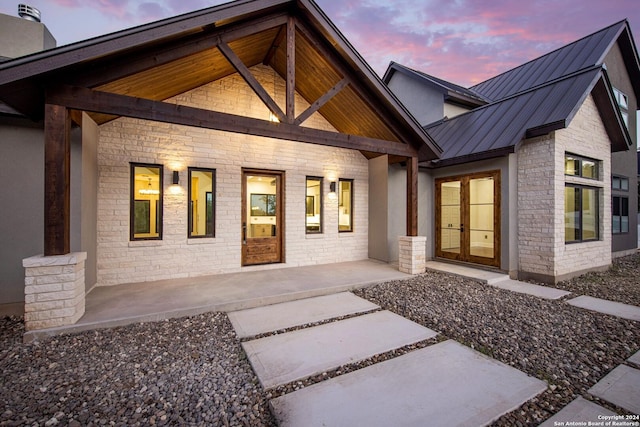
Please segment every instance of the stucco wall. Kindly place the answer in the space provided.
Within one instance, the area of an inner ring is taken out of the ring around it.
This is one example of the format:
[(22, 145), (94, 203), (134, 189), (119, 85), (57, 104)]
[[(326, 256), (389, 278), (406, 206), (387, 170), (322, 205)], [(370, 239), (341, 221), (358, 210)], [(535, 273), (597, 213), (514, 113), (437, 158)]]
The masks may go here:
[(637, 248), (637, 173), (637, 158), (636, 154), (637, 140), (637, 118), (636, 113), (638, 102), (619, 47), (617, 43), (612, 46), (605, 59), (608, 74), (612, 85), (627, 95), (629, 103), (628, 113), (629, 117), (629, 134), (633, 141), (633, 145), (628, 151), (624, 151), (612, 153), (612, 174), (629, 178), (629, 191), (615, 191), (615, 195), (629, 197), (629, 233), (613, 234), (612, 245), (612, 251), (624, 254), (628, 251)]
[[(276, 268), (366, 259), (368, 251), (368, 160), (356, 151), (131, 119), (121, 118), (100, 127), (100, 141), (98, 147), (99, 178), (98, 199), (98, 285), (105, 285), (241, 271), (247, 269)], [(285, 264), (241, 268), (241, 171), (243, 167), (285, 171)], [(164, 164), (164, 209), (162, 241), (129, 241), (129, 162)], [(268, 118), (268, 111), (242, 79), (236, 75), (191, 91), (168, 101), (254, 117)], [(216, 169), (216, 237), (209, 239), (187, 239), (187, 170), (189, 166)], [(323, 190), (324, 216), (323, 235), (305, 235), (305, 179), (307, 175), (325, 177)], [(328, 199), (329, 182), (338, 178), (354, 179), (354, 224), (352, 233), (338, 233), (338, 201)], [(258, 66), (251, 70), (270, 93), (275, 88), (277, 102), (283, 105), (285, 91), (284, 84), (268, 67)], [(172, 170), (180, 170), (181, 194), (174, 195), (167, 191)], [(316, 113), (305, 125), (325, 129), (332, 127)], [(297, 109), (301, 111), (307, 106), (302, 99), (296, 98)]]
[(444, 117), (444, 100), (442, 91), (434, 89), (415, 79), (405, 75), (399, 72), (395, 72), (392, 77), (388, 85), (391, 90), (417, 120), (423, 126), (441, 119)]
[[(588, 96), (567, 128), (542, 137), (525, 141), (518, 152), (518, 204), (519, 278), (534, 278), (547, 281), (558, 281), (589, 270), (604, 268), (611, 263), (611, 199), (610, 184), (611, 162), (610, 143), (592, 96)], [(599, 189), (600, 240), (596, 241), (570, 244), (565, 243), (565, 224), (564, 205), (565, 183), (581, 184)], [(600, 160), (600, 180), (564, 176), (564, 160), (566, 152)]]

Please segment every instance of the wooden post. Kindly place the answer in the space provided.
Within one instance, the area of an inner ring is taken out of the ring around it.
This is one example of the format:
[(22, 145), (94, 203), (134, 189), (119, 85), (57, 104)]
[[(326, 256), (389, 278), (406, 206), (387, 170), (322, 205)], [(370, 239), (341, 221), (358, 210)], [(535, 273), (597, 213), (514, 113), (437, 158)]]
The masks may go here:
[(69, 111), (66, 107), (57, 105), (45, 104), (44, 140), (44, 155), (45, 159), (44, 172), (45, 181), (44, 186), (44, 216), (45, 220), (44, 241), (44, 256), (62, 255), (70, 253), (70, 133), (71, 123)]
[(295, 117), (295, 86), (296, 82), (295, 69), (295, 34), (296, 30), (295, 19), (293, 16), (289, 16), (287, 24), (287, 69), (286, 74), (286, 109), (287, 123), (294, 123)]
[(407, 226), (407, 236), (418, 236), (418, 157), (409, 157), (407, 163), (407, 218), (406, 222)]

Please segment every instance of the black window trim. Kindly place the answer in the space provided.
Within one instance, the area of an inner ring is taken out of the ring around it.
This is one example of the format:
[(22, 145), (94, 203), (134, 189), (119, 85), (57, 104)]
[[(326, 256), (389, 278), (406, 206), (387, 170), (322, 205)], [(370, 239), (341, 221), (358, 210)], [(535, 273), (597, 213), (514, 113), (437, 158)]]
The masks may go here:
[(601, 188), (597, 187), (583, 185), (571, 183), (566, 183), (564, 187), (578, 188), (581, 194), (582, 192), (583, 189), (587, 189), (594, 190), (594, 194), (596, 195), (596, 216), (595, 221), (597, 226), (596, 229), (596, 237), (591, 239), (583, 239), (583, 218), (582, 199), (582, 195), (580, 194), (579, 224), (580, 238), (576, 240), (567, 241), (565, 236), (565, 244), (577, 244), (582, 243), (599, 241), (601, 240), (600, 223), (600, 200), (601, 196), (600, 192)]
[[(324, 220), (324, 200), (323, 202), (324, 194), (323, 195), (324, 187), (324, 178), (319, 176), (305, 176), (305, 206), (304, 204), (305, 211), (305, 234), (323, 234)], [(306, 216), (306, 210), (307, 184), (308, 180), (316, 180), (320, 181), (320, 223), (318, 231), (309, 231), (307, 227)]]
[[(612, 195), (612, 234), (617, 235), (624, 235), (630, 233), (630, 228), (629, 201), (629, 197), (624, 195)], [(614, 230), (613, 224), (613, 220), (614, 214), (613, 216), (614, 202), (615, 198), (620, 199), (620, 211), (622, 214), (622, 199), (627, 199), (627, 216), (626, 214), (627, 220), (627, 231), (622, 231), (622, 219), (623, 215), (619, 215), (621, 219), (620, 222), (620, 231)]]
[[(350, 219), (350, 230), (341, 230), (338, 228), (339, 233), (353, 233), (354, 231), (354, 179), (344, 178), (338, 178), (338, 191), (340, 194), (340, 182), (351, 182), (350, 191), (350, 213), (349, 211)], [(342, 197), (338, 193), (338, 198)], [(339, 206), (338, 208), (338, 214), (339, 212)]]
[[(569, 152), (565, 152), (565, 162), (568, 157), (572, 157), (580, 162), (580, 166), (577, 169), (577, 175), (567, 174), (565, 169), (565, 176), (575, 177), (597, 181), (601, 180), (601, 160), (595, 159), (580, 155)], [(594, 162), (596, 166), (596, 177), (591, 177), (583, 176), (582, 165), (583, 160)]]
[[(146, 163), (130, 162), (130, 216), (129, 221), (130, 241), (138, 241), (161, 240), (163, 239), (163, 212), (164, 190), (164, 166), (161, 164)], [(135, 210), (134, 206), (135, 196), (135, 167), (159, 168), (159, 189), (160, 193), (158, 199), (157, 224), (158, 237), (135, 237), (134, 228), (134, 220)]]
[[(217, 185), (216, 169), (212, 168), (198, 167), (187, 167), (188, 172), (187, 177), (188, 182), (187, 187), (187, 208), (188, 224), (187, 235), (188, 239), (215, 238), (216, 234), (216, 183)], [(192, 223), (191, 200), (191, 189), (192, 173), (193, 171), (206, 172), (212, 172), (212, 208), (213, 210), (212, 215), (211, 234), (197, 235), (192, 235)]]

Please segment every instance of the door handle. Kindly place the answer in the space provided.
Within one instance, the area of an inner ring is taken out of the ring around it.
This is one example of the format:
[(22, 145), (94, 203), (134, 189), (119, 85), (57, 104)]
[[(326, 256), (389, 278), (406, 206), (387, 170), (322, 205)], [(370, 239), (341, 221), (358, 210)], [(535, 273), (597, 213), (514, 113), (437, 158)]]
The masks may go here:
[(246, 222), (244, 222), (242, 227), (243, 231), (243, 245), (246, 245), (247, 243), (247, 227)]

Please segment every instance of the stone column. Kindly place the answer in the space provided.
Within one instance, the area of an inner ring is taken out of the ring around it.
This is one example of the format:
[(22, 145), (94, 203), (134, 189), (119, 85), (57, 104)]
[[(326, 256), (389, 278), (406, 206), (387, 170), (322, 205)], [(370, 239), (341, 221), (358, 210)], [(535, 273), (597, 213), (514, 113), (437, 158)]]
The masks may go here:
[(426, 236), (399, 236), (399, 270), (404, 273), (411, 274), (420, 274), (426, 271)]
[(40, 255), (24, 259), (23, 264), (25, 271), (25, 327), (26, 331), (62, 326), (76, 323), (85, 312), (85, 261), (87, 256), (86, 252), (80, 252), (63, 255), (51, 256)]

